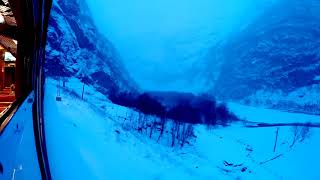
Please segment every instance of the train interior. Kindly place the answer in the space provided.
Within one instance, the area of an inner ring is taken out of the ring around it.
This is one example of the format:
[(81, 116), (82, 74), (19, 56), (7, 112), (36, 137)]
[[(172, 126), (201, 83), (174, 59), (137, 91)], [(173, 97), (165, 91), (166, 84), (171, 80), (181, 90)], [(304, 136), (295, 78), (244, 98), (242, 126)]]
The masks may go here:
[(1, 1), (0, 6), (0, 117), (10, 108), (12, 104), (16, 99), (16, 92), (15, 94), (16, 86), (16, 63), (17, 47), (16, 32), (17, 28), (17, 24), (10, 7), (7, 2)]
[(6, 111), (16, 99), (15, 94), (15, 76), (16, 58), (2, 46), (0, 46), (0, 70), (1, 68), (0, 77), (0, 115)]

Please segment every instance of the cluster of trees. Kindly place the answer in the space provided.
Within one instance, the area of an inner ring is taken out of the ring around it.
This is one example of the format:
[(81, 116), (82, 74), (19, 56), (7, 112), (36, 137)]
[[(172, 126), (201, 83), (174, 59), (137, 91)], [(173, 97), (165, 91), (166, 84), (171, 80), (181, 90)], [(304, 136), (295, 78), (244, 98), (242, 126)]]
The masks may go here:
[(210, 127), (217, 125), (227, 125), (231, 121), (239, 119), (230, 112), (224, 104), (218, 104), (214, 99), (207, 96), (190, 96), (190, 98), (177, 98), (176, 102), (171, 102), (168, 104), (161, 102), (161, 98), (153, 96), (147, 93), (140, 94), (126, 93), (115, 94), (109, 96), (109, 97), (113, 103), (128, 107), (135, 109), (138, 115), (130, 115), (124, 118), (123, 127), (136, 130), (139, 133), (144, 134), (150, 138), (155, 140), (158, 142), (164, 142), (171, 146), (183, 146), (191, 140), (195, 136), (193, 130), (193, 124), (204, 124)]
[(211, 126), (218, 125), (227, 125), (230, 121), (239, 120), (234, 114), (229, 111), (225, 104), (219, 104), (213, 99), (207, 96), (201, 95), (203, 96), (196, 96), (192, 99), (177, 102), (168, 112), (168, 117), (176, 120), (190, 123), (195, 124), (205, 124)]
[(193, 124), (188, 123), (184, 123), (180, 121), (170, 120), (172, 119), (161, 118), (154, 116), (148, 115), (141, 112), (137, 112), (129, 110), (129, 113), (127, 112), (125, 117), (118, 117), (121, 122), (122, 119), (122, 128), (126, 130), (133, 131), (137, 132), (146, 136), (160, 144), (162, 144), (174, 147), (182, 147), (186, 144), (191, 144), (190, 142), (196, 137), (194, 134)]
[(229, 111), (225, 104), (219, 104), (212, 98), (208, 96), (203, 95), (199, 96), (195, 96), (189, 99), (180, 100), (169, 105), (164, 105), (156, 98), (147, 93), (139, 94), (121, 93), (116, 95), (111, 95), (110, 98), (113, 103), (132, 108), (147, 115), (151, 115), (156, 116), (162, 119), (170, 119), (181, 122), (193, 124), (220, 125), (227, 125), (230, 121), (239, 120), (234, 114)]

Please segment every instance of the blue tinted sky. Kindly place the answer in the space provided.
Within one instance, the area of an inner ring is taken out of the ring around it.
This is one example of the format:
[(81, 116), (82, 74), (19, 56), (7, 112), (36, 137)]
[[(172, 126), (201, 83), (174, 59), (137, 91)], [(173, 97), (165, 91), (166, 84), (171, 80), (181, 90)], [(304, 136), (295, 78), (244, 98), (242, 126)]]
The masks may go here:
[[(201, 91), (201, 88), (197, 81), (201, 82), (201, 78), (194, 80), (194, 69), (198, 63), (205, 63), (205, 58), (209, 48), (213, 46), (216, 42), (224, 39), (232, 32), (240, 31), (245, 25), (249, 23), (260, 13), (267, 7), (268, 7), (276, 0), (87, 0), (94, 19), (98, 28), (116, 47), (127, 69), (130, 74), (143, 89), (154, 90), (197, 91)], [(196, 69), (198, 72), (202, 69)]]

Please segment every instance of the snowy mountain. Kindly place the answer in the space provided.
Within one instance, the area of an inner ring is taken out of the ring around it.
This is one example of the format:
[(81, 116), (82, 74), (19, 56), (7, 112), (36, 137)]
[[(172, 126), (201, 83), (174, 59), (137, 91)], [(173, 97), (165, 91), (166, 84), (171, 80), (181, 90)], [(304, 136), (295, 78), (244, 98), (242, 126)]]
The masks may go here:
[(315, 0), (295, 1), (281, 1), (264, 13), (243, 31), (232, 37), (225, 43), (223, 47), (213, 48), (215, 51), (214, 56), (209, 57), (212, 65), (208, 71), (220, 69), (216, 75), (216, 81), (211, 91), (222, 99), (242, 100), (242, 102), (249, 104), (262, 105), (285, 109), (300, 110), (312, 113), (320, 112), (318, 105), (320, 101), (320, 83), (319, 79), (320, 71), (320, 49), (319, 45), (320, 41), (320, 1)]
[(73, 76), (83, 80), (81, 81), (87, 83), (94, 85), (98, 90), (104, 94), (115, 92), (132, 90), (136, 87), (121, 63), (121, 59), (113, 46), (103, 35), (98, 32), (96, 27), (91, 18), (91, 16), (86, 3), (84, 0), (71, 0), (66, 1), (58, 0), (53, 2), (53, 5), (49, 22), (47, 46), (46, 49), (46, 56), (47, 60), (46, 67), (46, 75), (54, 77), (68, 77)]

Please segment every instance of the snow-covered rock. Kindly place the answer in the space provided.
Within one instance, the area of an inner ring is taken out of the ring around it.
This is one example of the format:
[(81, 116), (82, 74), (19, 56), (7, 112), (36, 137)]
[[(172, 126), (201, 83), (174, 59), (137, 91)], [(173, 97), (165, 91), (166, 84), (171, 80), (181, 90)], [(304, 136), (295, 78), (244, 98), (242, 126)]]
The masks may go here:
[(91, 18), (89, 10), (86, 4), (85, 0), (70, 0), (66, 1), (62, 0), (54, 0), (51, 12), (51, 16), (49, 20), (48, 35), (46, 50), (46, 75), (56, 77), (68, 77), (72, 76), (80, 79), (84, 82), (92, 84), (101, 92), (105, 94), (112, 92), (125, 91), (135, 89), (135, 84), (129, 76), (122, 64), (121, 58), (111, 43), (103, 35), (98, 32), (96, 27)]

